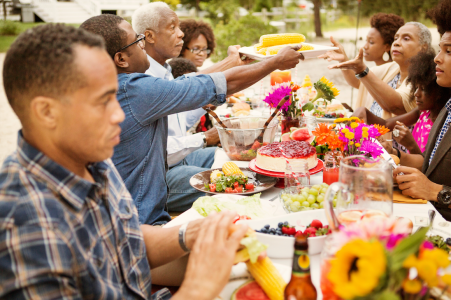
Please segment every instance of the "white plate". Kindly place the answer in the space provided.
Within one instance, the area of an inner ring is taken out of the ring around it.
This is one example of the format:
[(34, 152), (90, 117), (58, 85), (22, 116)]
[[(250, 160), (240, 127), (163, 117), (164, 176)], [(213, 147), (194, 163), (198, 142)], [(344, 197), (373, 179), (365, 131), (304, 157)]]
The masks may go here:
[[(221, 299), (225, 300), (229, 300), (233, 294), (235, 290), (247, 281), (251, 280), (252, 278), (247, 270), (245, 263), (240, 263), (232, 268), (232, 272), (231, 277), (237, 277), (233, 274), (239, 274), (239, 279), (231, 279), (228, 284), (227, 284), (219, 295)], [(288, 283), (291, 278), (291, 267), (275, 263), (273, 264), (281, 274), (284, 280)]]
[(316, 117), (317, 122), (329, 123), (333, 123), (336, 119), (337, 118), (324, 118)]
[[(329, 51), (335, 50), (339, 49), (336, 47), (332, 47), (328, 46), (320, 45), (306, 43), (302, 43), (300, 44), (310, 45), (314, 47), (314, 49), (312, 50), (299, 51), (304, 55), (305, 60), (306, 59), (312, 59)], [(260, 54), (256, 52), (255, 51), (253, 46), (251, 47), (243, 47), (239, 49), (239, 53), (244, 54), (248, 57), (252, 59), (259, 60), (264, 60), (272, 57), (276, 55), (268, 55), (268, 56)]]
[[(297, 230), (305, 230), (306, 226), (310, 224), (315, 219), (320, 220), (324, 225), (328, 225), (324, 209), (318, 209), (314, 210), (304, 211), (263, 219), (255, 220), (246, 220), (238, 221), (237, 224), (242, 222), (248, 224), (253, 230), (260, 230), (264, 225), (269, 224), (271, 228), (277, 228), (279, 222), (283, 222), (287, 221), (291, 226), (296, 226)], [(258, 240), (262, 243), (268, 245), (267, 254), (269, 258), (292, 258), (294, 246), (294, 237), (288, 237), (272, 235), (260, 233), (256, 233)], [(309, 254), (311, 255), (320, 254), (327, 236), (320, 236), (318, 237), (312, 237), (308, 238), (309, 248)]]

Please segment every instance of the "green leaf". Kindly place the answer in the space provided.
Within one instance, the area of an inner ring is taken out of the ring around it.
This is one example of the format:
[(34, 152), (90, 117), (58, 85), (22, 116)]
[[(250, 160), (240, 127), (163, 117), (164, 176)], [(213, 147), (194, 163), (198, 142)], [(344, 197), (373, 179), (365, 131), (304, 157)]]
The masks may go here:
[(382, 300), (401, 300), (400, 296), (393, 291), (391, 290), (386, 290), (384, 291), (377, 296), (373, 298), (375, 299)]
[(314, 107), (313, 103), (309, 102), (307, 102), (302, 108), (302, 110), (307, 111), (312, 111), (310, 110), (314, 109)]
[(209, 190), (209, 185), (206, 183), (204, 183), (204, 187), (208, 190)]
[(410, 255), (418, 252), (420, 246), (425, 239), (426, 234), (430, 228), (424, 227), (408, 237), (402, 240), (401, 241), (392, 252), (392, 260), (391, 269), (395, 272), (402, 268), (402, 265), (406, 258)]
[(216, 190), (217, 192), (221, 192), (225, 189), (223, 189), (223, 185), (220, 183), (216, 183)]

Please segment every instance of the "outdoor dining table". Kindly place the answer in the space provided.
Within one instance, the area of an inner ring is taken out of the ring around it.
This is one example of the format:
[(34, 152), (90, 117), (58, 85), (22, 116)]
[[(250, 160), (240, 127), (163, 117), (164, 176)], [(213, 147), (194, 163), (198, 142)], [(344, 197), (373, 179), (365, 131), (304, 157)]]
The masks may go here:
[[(432, 209), (435, 210), (434, 206), (428, 202), (427, 204), (407, 204), (393, 203), (393, 216), (410, 218), (414, 225), (414, 232), (421, 224), (419, 220), (428, 220), (428, 211)], [(278, 198), (279, 193), (282, 192), (280, 188), (273, 187), (261, 193), (261, 200), (266, 201), (273, 200), (275, 206), (274, 215), (281, 215), (286, 214)], [(322, 296), (320, 288), (320, 254), (310, 256), (311, 262), (311, 274), (313, 283), (317, 289), (318, 293), (318, 299), (322, 299)], [(451, 222), (447, 222), (437, 211), (433, 224), (434, 230), (441, 232), (442, 236), (451, 237)], [(200, 218), (200, 215), (191, 208), (167, 224), (169, 227), (183, 224), (194, 219)], [(212, 165), (212, 169), (221, 168), (224, 163), (228, 161), (231, 161), (222, 148), (218, 148), (215, 154), (214, 164)], [(320, 184), (323, 182), (322, 177), (322, 172), (310, 176), (310, 184)], [(292, 265), (292, 259), (285, 259), (271, 258), (272, 261), (279, 264), (290, 266)], [(248, 167), (249, 163), (248, 161), (233, 161), (238, 167), (243, 168)]]

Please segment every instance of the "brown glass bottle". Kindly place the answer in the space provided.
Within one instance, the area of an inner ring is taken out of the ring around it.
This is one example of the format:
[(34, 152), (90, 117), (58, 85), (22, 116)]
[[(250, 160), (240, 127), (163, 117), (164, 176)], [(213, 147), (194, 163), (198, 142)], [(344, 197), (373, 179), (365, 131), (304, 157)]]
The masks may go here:
[(310, 272), (310, 259), (308, 253), (308, 242), (306, 237), (302, 236), (298, 236), (295, 240), (293, 263), (291, 280), (286, 287), (284, 293), (284, 299), (288, 300), (290, 296), (294, 296), (298, 300), (317, 300), (317, 292), (315, 286), (312, 284)]

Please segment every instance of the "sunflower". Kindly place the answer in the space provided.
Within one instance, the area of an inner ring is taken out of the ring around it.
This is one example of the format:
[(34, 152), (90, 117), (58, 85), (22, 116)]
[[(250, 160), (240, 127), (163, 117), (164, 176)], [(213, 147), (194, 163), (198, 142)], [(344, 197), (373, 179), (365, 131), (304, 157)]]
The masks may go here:
[(334, 292), (343, 299), (352, 299), (358, 297), (363, 297), (369, 294), (378, 286), (381, 276), (386, 272), (387, 262), (386, 256), (383, 245), (378, 241), (365, 241), (358, 238), (347, 243), (337, 252), (335, 257), (331, 262), (331, 269), (327, 276), (333, 285)]
[(339, 90), (334, 86), (333, 82), (330, 81), (324, 77), (323, 77), (315, 83), (314, 82), (314, 86), (317, 92), (317, 96), (315, 98), (312, 102), (314, 102), (318, 99), (321, 98), (327, 101), (330, 101), (339, 95)]
[(317, 128), (313, 131), (312, 130), (312, 134), (316, 137), (316, 141), (318, 145), (322, 145), (326, 144), (327, 139), (332, 133), (332, 128), (326, 124), (324, 123), (320, 123)]

